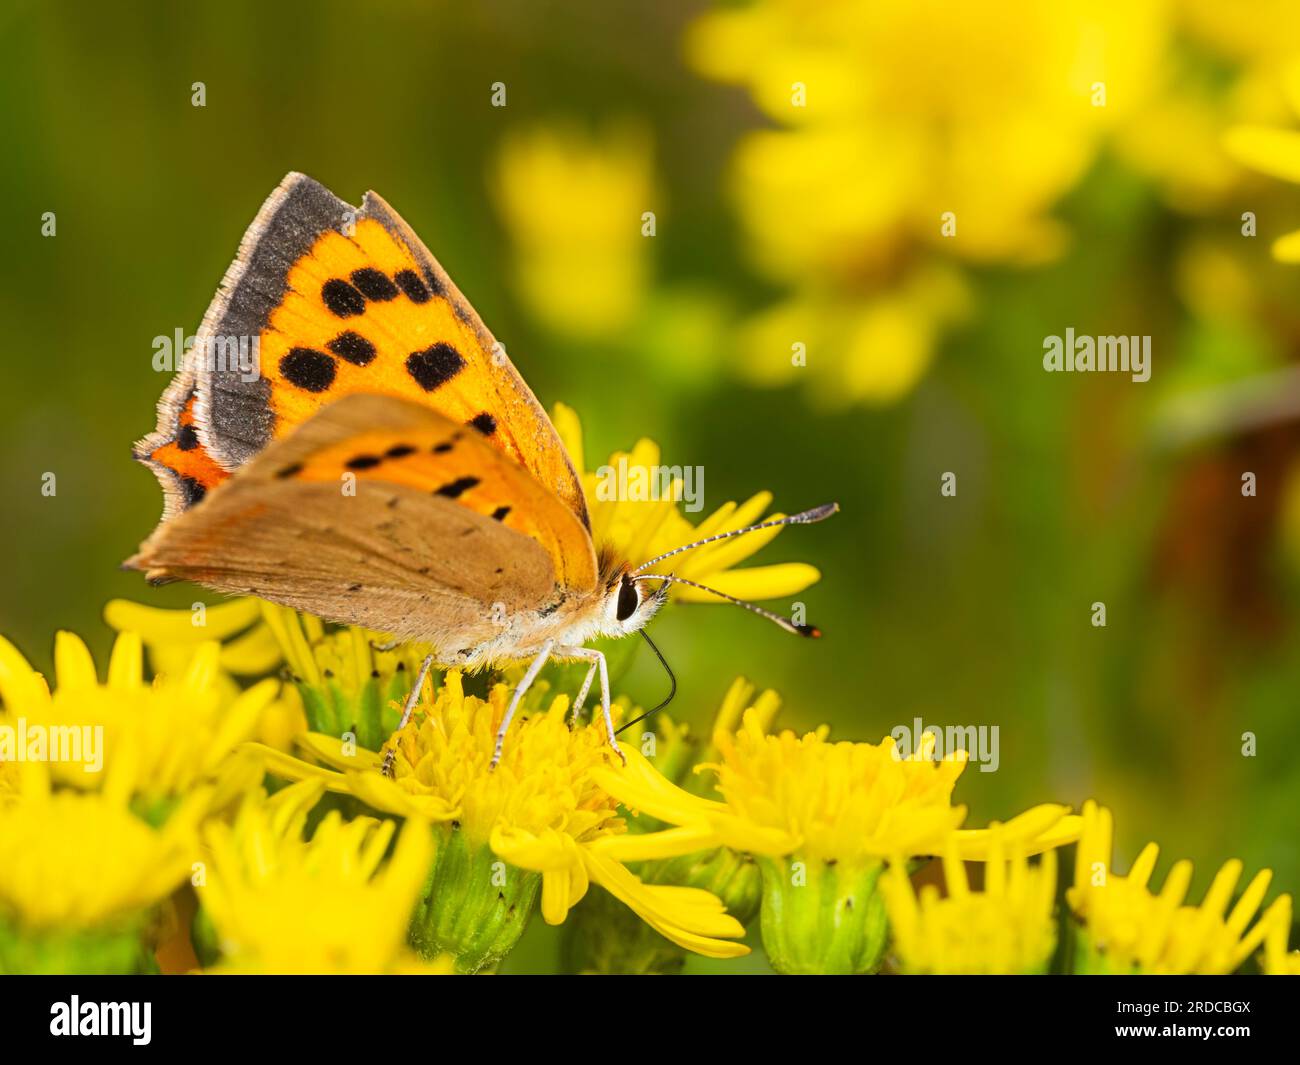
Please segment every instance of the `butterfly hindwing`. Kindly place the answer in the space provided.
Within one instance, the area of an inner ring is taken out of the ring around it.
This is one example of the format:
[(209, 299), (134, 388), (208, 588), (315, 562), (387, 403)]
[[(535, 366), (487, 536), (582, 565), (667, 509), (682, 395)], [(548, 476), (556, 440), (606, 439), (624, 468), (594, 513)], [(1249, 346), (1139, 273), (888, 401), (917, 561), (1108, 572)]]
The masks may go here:
[[(457, 424), (472, 426), (489, 444), (518, 463), (587, 525), (587, 514), (580, 482), (547, 416), (500, 347), (430, 253), (400, 217), (376, 194), (368, 193), (358, 211), (306, 176), (291, 173), (270, 197), (250, 227), (196, 338), (185, 368), (193, 387), (193, 414), (201, 447), (222, 471), (235, 471), (274, 440), (285, 438), (322, 407), (354, 392), (399, 396), (433, 409)], [(147, 456), (168, 443), (175, 418), (174, 385), (160, 404), (159, 430), (137, 448)], [(169, 496), (169, 515), (188, 501), (177, 493), (176, 473), (166, 461), (152, 460)]]
[(230, 475), (212, 457), (199, 439), (195, 411), (197, 396), (193, 373), (187, 371), (179, 372), (158, 402), (158, 430), (135, 445), (134, 456), (154, 471), (164, 489), (164, 523), (201, 499)]
[(508, 615), (560, 602), (571, 591), (589, 591), (596, 583), (596, 565), (587, 529), (557, 497), (478, 433), (427, 408), (395, 397), (355, 394), (327, 406), (283, 439), (272, 441), (200, 505), (161, 525), (129, 563), (155, 577), (192, 579), (223, 592), (258, 595), (326, 618), (414, 638), (453, 632), (461, 642), (475, 643), (495, 635), (492, 606), (500, 602)]

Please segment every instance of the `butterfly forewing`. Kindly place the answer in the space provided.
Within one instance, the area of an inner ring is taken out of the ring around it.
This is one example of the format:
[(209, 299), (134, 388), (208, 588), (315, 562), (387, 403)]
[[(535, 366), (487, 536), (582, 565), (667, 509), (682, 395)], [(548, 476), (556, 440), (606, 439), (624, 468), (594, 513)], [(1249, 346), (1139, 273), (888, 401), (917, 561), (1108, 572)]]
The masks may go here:
[[(285, 438), (320, 409), (351, 393), (387, 394), (411, 400), (479, 433), (490, 445), (524, 467), (586, 526), (587, 513), (580, 483), (549, 419), (500, 347), (418, 237), (380, 197), (369, 192), (358, 211), (303, 174), (290, 174), (271, 196), (244, 237), (239, 252), (203, 322), (187, 366), (188, 384), (172, 386), (160, 401), (158, 430), (138, 446), (137, 454), (157, 471), (168, 497), (167, 518), (194, 501), (188, 466), (174, 446), (180, 442), (179, 411), (189, 408), (199, 449), (219, 471), (234, 471), (275, 440)], [(255, 354), (254, 366), (234, 356), (240, 352)]]

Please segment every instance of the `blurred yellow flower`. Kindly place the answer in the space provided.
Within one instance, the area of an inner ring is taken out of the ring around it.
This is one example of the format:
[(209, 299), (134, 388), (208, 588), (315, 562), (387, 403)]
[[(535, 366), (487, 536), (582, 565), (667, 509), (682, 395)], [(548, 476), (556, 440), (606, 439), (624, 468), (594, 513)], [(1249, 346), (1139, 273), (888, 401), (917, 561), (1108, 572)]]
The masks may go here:
[(53, 694), (12, 644), (0, 637), (0, 691), (6, 711), (0, 720), (22, 725), (29, 734), (40, 728), (50, 737), (63, 736), (79, 740), (66, 751), (76, 758), (58, 758), (49, 750), (52, 775), (61, 784), (92, 791), (104, 783), (104, 765), (111, 765), (121, 781), (127, 774), (142, 813), (162, 819), (170, 805), (202, 784), (222, 777), (224, 786), (218, 794), (240, 787), (239, 778), (247, 778), (247, 768), (231, 757), (236, 746), (252, 736), (259, 720), (276, 699), (280, 683), (269, 678), (228, 700), (218, 684), (219, 644), (210, 641), (196, 647), (182, 675), (159, 677), (149, 685), (143, 679), (143, 645), (137, 633), (123, 632), (115, 642), (104, 684), (99, 680), (93, 660), (84, 642), (73, 633), (59, 632), (54, 646), (57, 687)]
[(54, 789), (46, 763), (28, 761), (17, 766), (20, 782), (15, 798), (0, 804), (0, 945), (11, 949), (13, 933), (62, 935), (112, 924), (137, 924), (145, 911), (187, 878), (197, 853), (196, 824), (210, 797), (201, 790), (190, 794), (160, 829), (152, 826), (131, 812), (132, 773), (110, 765), (102, 791), (90, 793)]
[[(1300, 130), (1243, 124), (1230, 129), (1223, 140), (1226, 150), (1243, 165), (1275, 178), (1294, 183), (1300, 183)], [(1286, 66), (1281, 75), (1286, 94), (1294, 114), (1300, 114), (1300, 59)], [(1300, 230), (1277, 238), (1272, 247), (1274, 257), (1283, 262), (1292, 263), (1300, 262)]]
[[(961, 314), (960, 281), (915, 282), (936, 269), (936, 259), (1036, 264), (1060, 255), (1067, 237), (1049, 211), (1084, 175), (1098, 152), (1102, 134), (1146, 96), (1166, 33), (1163, 1), (1018, 0), (991, 13), (979, 5), (927, 0), (833, 0), (811, 5), (798, 0), (763, 0), (710, 12), (694, 22), (685, 40), (688, 62), (707, 77), (744, 87), (776, 128), (751, 132), (741, 140), (733, 160), (730, 187), (759, 270), (794, 290), (782, 314), (767, 319), (764, 344), (738, 344), (737, 367), (757, 382), (777, 383), (805, 364), (825, 401), (890, 403), (910, 389), (929, 363), (938, 337)], [(794, 344), (806, 344), (806, 364), (789, 360)]]
[[(250, 596), (212, 605), (197, 602), (187, 609), (156, 608), (126, 600), (111, 600), (104, 608), (104, 620), (119, 633), (136, 633), (144, 644), (154, 675), (185, 676), (196, 656), (212, 641), (220, 641), (219, 669), (213, 679), (225, 702), (233, 702), (242, 692), (241, 682), (271, 675), (284, 661), (283, 649), (273, 629), (263, 617), (271, 605)], [(286, 686), (258, 717), (253, 737), (283, 750), (291, 749), (293, 736), (305, 729), (304, 710), (295, 690)], [(309, 619), (318, 631), (324, 628), (317, 619)]]
[(535, 317), (556, 333), (586, 339), (605, 338), (625, 328), (640, 308), (646, 290), (650, 256), (646, 212), (653, 212), (656, 226), (663, 206), (654, 185), (650, 135), (638, 126), (626, 125), (592, 137), (566, 126), (539, 126), (506, 135), (495, 163), (491, 188), (517, 254), (516, 272), (521, 296)]
[(1084, 830), (1077, 849), (1074, 886), (1067, 891), (1067, 901), (1084, 926), (1079, 935), (1079, 954), (1075, 963), (1076, 972), (1188, 974), (1230, 974), (1260, 946), (1289, 900), (1280, 897), (1251, 925), (1268, 889), (1272, 873), (1264, 869), (1250, 881), (1229, 913), (1228, 909), (1242, 872), (1242, 863), (1234, 859), (1222, 865), (1200, 906), (1184, 903), (1193, 873), (1190, 861), (1179, 861), (1171, 868), (1158, 895), (1148, 887), (1158, 856), (1158, 845), (1149, 842), (1136, 859), (1127, 875), (1121, 876), (1112, 871), (1113, 819), (1110, 811), (1090, 801), (1083, 808)]
[(558, 695), (544, 712), (532, 714), (518, 725), (495, 770), (491, 768), (496, 730), (511, 694), (507, 685), (494, 685), (487, 700), (464, 695), (459, 671), (449, 671), (433, 699), (395, 738), (394, 778), (381, 773), (382, 755), (314, 732), (299, 739), (304, 750), (328, 769), (260, 747), (268, 771), (293, 779), (320, 780), (331, 790), (355, 796), (377, 810), (399, 816), (424, 818), (440, 826), (440, 849), (458, 857), (467, 856), (467, 878), (484, 864), (477, 855), (496, 856), (518, 869), (541, 874), (541, 912), (548, 923), (560, 924), (594, 881), (626, 904), (662, 935), (683, 947), (712, 957), (732, 957), (747, 953), (747, 947), (727, 940), (743, 935), (743, 929), (711, 894), (695, 889), (645, 885), (599, 845), (625, 832), (615, 800), (596, 784), (596, 771), (613, 757), (600, 724), (570, 728), (565, 719), (570, 702)]
[(1296, 11), (1293, 0), (1252, 0), (1248, 9), (1235, 5), (1226, 5), (1217, 0), (1177, 0), (1176, 9), (1180, 21), (1192, 36), (1218, 53), (1240, 61), (1270, 65), (1284, 63), (1294, 58), (1300, 50), (1300, 36), (1297, 32)]
[(971, 891), (964, 865), (951, 845), (944, 850), (943, 865), (947, 893), (941, 897), (935, 884), (926, 884), (916, 893), (902, 861), (891, 863), (879, 882), (890, 924), (893, 944), (904, 972), (914, 974), (1040, 974), (1046, 972), (1057, 941), (1054, 911), (1057, 864), (1055, 850), (1046, 851), (1039, 865), (1031, 867), (1020, 852), (1013, 849), (1010, 854), (994, 829), (981, 891)]
[[(263, 623), (259, 601), (252, 598), (241, 598), (214, 605), (195, 603), (191, 608), (174, 610), (152, 607), (125, 600), (112, 600), (104, 608), (104, 619), (116, 632), (137, 632), (147, 649), (151, 668), (159, 674), (182, 674), (199, 648), (211, 640), (221, 643), (220, 665), (222, 672), (244, 677), (265, 676), (276, 668), (282, 659), (279, 648), (269, 628)], [(228, 677), (222, 683), (233, 691), (238, 685)]]
[[(212, 861), (196, 888), (201, 903), (214, 928), (223, 960), (211, 971), (312, 974), (417, 972), (422, 968), (404, 941), (410, 916), (432, 860), (433, 844), (426, 823), (410, 817), (398, 835), (395, 822), (364, 817), (345, 822), (336, 810), (326, 814), (308, 840), (302, 837), (308, 814), (325, 790), (322, 781), (306, 781), (285, 788), (268, 800), (259, 790), (247, 796), (232, 824), (212, 823), (203, 834)], [(426, 971), (450, 971), (444, 963)], [(391, 857), (383, 861), (396, 835)]]
[[(660, 446), (643, 437), (628, 453), (615, 452), (599, 470), (586, 469), (581, 424), (575, 411), (563, 404), (557, 404), (552, 413), (554, 424), (582, 480), (590, 514), (593, 538), (597, 548), (609, 546), (635, 565), (690, 542), (782, 515), (764, 514), (772, 500), (771, 492), (759, 492), (741, 505), (729, 501), (694, 526), (678, 509), (679, 483), (656, 499), (626, 499), (602, 488), (601, 470), (636, 469), (652, 470), (661, 466)], [(785, 563), (743, 568), (732, 568), (759, 551), (782, 530), (778, 526), (694, 549), (675, 560), (674, 575), (708, 585), (722, 593), (748, 600), (777, 599), (800, 592), (821, 578), (818, 569), (805, 563)], [(671, 595), (682, 602), (718, 603), (717, 597), (689, 586), (672, 585)]]

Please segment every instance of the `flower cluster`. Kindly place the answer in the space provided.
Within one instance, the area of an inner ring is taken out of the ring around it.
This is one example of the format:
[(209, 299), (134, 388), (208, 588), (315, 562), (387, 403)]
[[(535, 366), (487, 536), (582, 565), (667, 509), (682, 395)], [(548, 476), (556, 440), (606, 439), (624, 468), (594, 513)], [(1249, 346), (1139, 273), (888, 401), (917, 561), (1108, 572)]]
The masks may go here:
[[(1268, 972), (1296, 972), (1297, 953), (1288, 951), (1291, 899), (1282, 894), (1263, 910), (1270, 874), (1259, 873), (1233, 903), (1241, 863), (1228, 862), (1198, 906), (1186, 902), (1191, 868), (1180, 862), (1153, 894), (1154, 844), (1122, 875), (1111, 869), (1111, 814), (1089, 802), (1080, 815), (1052, 802), (978, 829), (953, 797), (968, 761), (961, 749), (938, 757), (930, 733), (907, 755), (889, 736), (878, 743), (833, 741), (827, 726), (802, 736), (773, 728), (781, 700), (738, 679), (728, 690), (706, 744), (668, 717), (614, 757), (600, 725), (571, 720), (569, 694), (543, 681), (529, 691), (499, 763), (493, 766), (494, 737), (510, 697), (509, 679), (469, 677), (451, 669), (428, 680), (409, 723), (399, 729), (399, 712), (424, 648), (385, 648), (382, 634), (330, 626), (280, 607), (246, 601), (176, 613), (113, 602), (106, 615), (120, 633), (102, 677), (84, 643), (67, 633), (56, 638), (53, 688), (3, 639), (0, 651), (0, 972), (484, 973), (500, 969), (535, 915), (564, 928), (564, 967), (575, 972), (676, 972), (693, 953), (727, 964), (760, 944), (771, 968), (788, 973), (1231, 972), (1256, 961)], [(699, 535), (739, 527), (767, 509), (767, 496), (721, 509), (694, 528), (671, 507), (603, 501), (590, 498), (597, 535), (636, 561)], [(692, 575), (753, 597), (791, 594), (817, 578), (809, 566), (732, 567), (765, 542), (755, 536), (694, 555)], [(1056, 849), (1077, 843), (1076, 873), (1059, 922)], [(582, 469), (578, 420), (562, 410), (556, 419)]]

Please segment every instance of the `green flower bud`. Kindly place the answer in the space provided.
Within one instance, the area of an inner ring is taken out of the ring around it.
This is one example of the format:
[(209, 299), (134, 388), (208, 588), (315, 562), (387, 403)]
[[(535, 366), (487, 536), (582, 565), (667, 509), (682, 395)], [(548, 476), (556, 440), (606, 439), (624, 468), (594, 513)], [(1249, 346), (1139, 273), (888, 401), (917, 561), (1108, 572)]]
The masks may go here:
[(501, 860), (485, 844), (473, 848), (459, 829), (437, 828), (438, 852), (414, 912), (408, 935), (410, 945), (427, 961), (444, 954), (454, 956), (457, 969), (465, 974), (492, 970), (517, 944), (535, 907), (541, 882), (540, 874), (521, 870)]
[(884, 864), (877, 861), (859, 865), (805, 859), (797, 854), (783, 858), (759, 857), (763, 888), (761, 926), (764, 946), (773, 967), (784, 974), (861, 974), (877, 972), (885, 950), (888, 928), (884, 903), (876, 888)]

